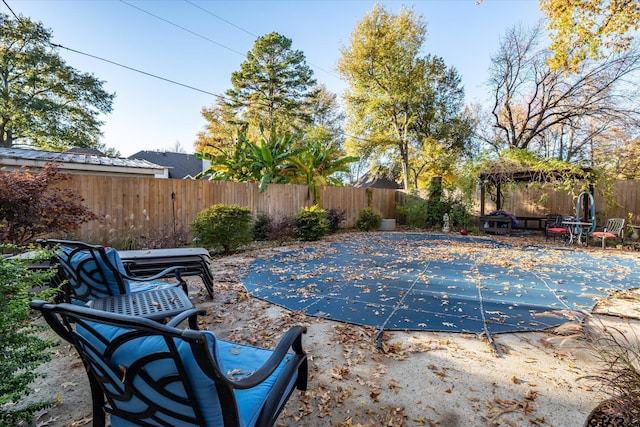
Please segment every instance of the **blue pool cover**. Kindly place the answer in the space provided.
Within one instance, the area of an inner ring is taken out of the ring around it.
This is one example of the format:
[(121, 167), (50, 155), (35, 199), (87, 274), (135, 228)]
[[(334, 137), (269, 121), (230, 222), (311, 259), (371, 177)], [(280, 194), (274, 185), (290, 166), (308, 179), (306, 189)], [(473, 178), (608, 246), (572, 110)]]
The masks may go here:
[(308, 315), (361, 325), (368, 325), (382, 330), (419, 330), (494, 334), (508, 332), (543, 330), (580, 317), (581, 312), (590, 311), (598, 300), (615, 291), (640, 287), (640, 268), (637, 255), (612, 254), (602, 250), (591, 251), (532, 246), (514, 246), (484, 238), (416, 233), (346, 233), (342, 243), (322, 244), (316, 247), (283, 251), (263, 259), (256, 259), (242, 273), (242, 281), (250, 295)]

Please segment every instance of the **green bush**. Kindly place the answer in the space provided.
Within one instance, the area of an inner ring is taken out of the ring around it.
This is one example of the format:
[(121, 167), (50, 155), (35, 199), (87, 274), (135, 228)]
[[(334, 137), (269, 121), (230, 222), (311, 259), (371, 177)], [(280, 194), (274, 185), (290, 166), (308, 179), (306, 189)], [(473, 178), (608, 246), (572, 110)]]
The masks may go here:
[(257, 216), (252, 228), (253, 239), (259, 241), (269, 240), (269, 236), (273, 229), (273, 220), (268, 213), (260, 212)]
[(358, 217), (356, 221), (356, 228), (363, 231), (367, 231), (376, 230), (380, 227), (382, 220), (382, 215), (376, 211), (372, 208), (365, 208), (360, 211)]
[(20, 260), (10, 259), (0, 256), (0, 398), (0, 426), (13, 426), (31, 419), (36, 411), (52, 406), (54, 402), (39, 401), (26, 405), (19, 405), (20, 399), (31, 392), (30, 384), (38, 377), (44, 375), (36, 372), (36, 368), (51, 358), (47, 350), (54, 342), (36, 335), (46, 327), (35, 323), (31, 317), (28, 303), (35, 299), (51, 300), (57, 289), (48, 289), (41, 292), (33, 291), (55, 274), (54, 270), (42, 272), (28, 270), (28, 264), (34, 260), (50, 259), (52, 254), (47, 251), (39, 250), (36, 258)]
[(303, 208), (296, 216), (295, 220), (294, 237), (302, 240), (309, 241), (318, 240), (329, 233), (329, 222), (326, 211), (315, 204), (314, 206)]
[(198, 244), (208, 249), (217, 250), (221, 249), (225, 253), (229, 253), (243, 246), (250, 244), (252, 240), (252, 213), (250, 209), (236, 205), (216, 204), (198, 213), (195, 219), (191, 224), (191, 229), (193, 234), (198, 240)]
[(452, 227), (462, 229), (468, 229), (472, 226), (473, 218), (469, 211), (467, 207), (463, 202), (454, 200), (449, 200), (449, 214), (451, 225)]
[(402, 223), (414, 228), (426, 228), (426, 222), (427, 202), (421, 199), (415, 198), (416, 199), (406, 200), (404, 204), (396, 206), (396, 214), (402, 219)]
[(448, 198), (440, 201), (433, 201), (427, 204), (427, 209), (426, 226), (432, 228), (441, 228), (443, 225), (443, 218), (445, 213), (449, 214), (450, 226), (453, 228), (468, 228), (472, 222), (472, 218), (465, 204), (457, 200)]

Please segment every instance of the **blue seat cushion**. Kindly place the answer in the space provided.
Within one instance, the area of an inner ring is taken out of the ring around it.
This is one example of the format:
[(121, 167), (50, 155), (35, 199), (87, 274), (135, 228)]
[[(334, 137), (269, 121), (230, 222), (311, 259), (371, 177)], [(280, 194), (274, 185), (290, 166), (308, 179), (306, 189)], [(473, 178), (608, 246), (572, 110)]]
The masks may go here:
[[(220, 340), (216, 340), (216, 347), (217, 361), (223, 373), (227, 374), (227, 378), (241, 378), (261, 367), (272, 354), (271, 350)], [(254, 426), (262, 408), (273, 387), (275, 382), (286, 365), (294, 355), (288, 354), (275, 371), (269, 378), (254, 388), (235, 391), (242, 426)], [(289, 391), (294, 387), (297, 377), (297, 373), (292, 378), (283, 397), (287, 396)]]
[[(148, 407), (144, 400), (149, 399), (160, 407), (167, 408), (189, 417), (193, 416), (193, 409), (188, 403), (188, 397), (175, 361), (168, 357), (169, 348), (163, 336), (147, 336), (135, 338), (126, 342), (114, 350), (110, 358), (111, 369), (103, 368), (114, 379), (107, 388), (122, 387), (122, 382), (120, 376), (132, 366), (144, 366), (144, 371), (151, 379), (159, 381), (157, 385), (139, 375), (129, 379), (142, 398), (133, 393), (130, 400), (115, 403), (118, 407), (124, 410), (143, 413)], [(210, 351), (222, 374), (231, 379), (245, 377), (261, 367), (270, 356), (272, 351), (251, 346), (218, 340), (212, 332), (204, 331)], [(202, 410), (206, 425), (217, 426), (223, 424), (220, 406), (214, 381), (202, 371), (193, 356), (190, 344), (180, 339), (173, 339), (184, 367), (196, 400)], [(253, 426), (280, 373), (292, 356), (288, 355), (268, 379), (252, 389), (235, 391), (242, 426)], [(77, 332), (85, 338), (93, 349), (88, 351), (102, 353), (107, 349), (104, 340), (109, 342), (129, 330), (101, 324), (90, 323), (102, 340), (89, 330), (77, 325)], [(130, 426), (137, 425), (112, 414), (111, 421), (112, 427)], [(185, 425), (184, 421), (172, 417), (167, 413), (163, 413), (160, 418), (173, 425)], [(296, 378), (292, 378), (288, 392), (294, 385)], [(152, 419), (143, 420), (154, 425)], [(164, 352), (166, 357), (155, 357)], [(157, 388), (164, 389), (163, 393), (158, 393)], [(169, 377), (173, 381), (165, 381)]]

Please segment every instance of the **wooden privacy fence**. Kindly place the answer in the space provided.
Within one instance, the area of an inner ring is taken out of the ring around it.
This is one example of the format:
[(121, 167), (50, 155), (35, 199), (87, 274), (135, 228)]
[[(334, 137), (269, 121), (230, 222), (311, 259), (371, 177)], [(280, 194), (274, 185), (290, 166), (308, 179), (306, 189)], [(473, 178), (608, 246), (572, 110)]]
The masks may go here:
[[(259, 194), (257, 184), (216, 181), (118, 177), (82, 175), (68, 175), (69, 179), (60, 184), (60, 188), (77, 188), (84, 199), (83, 203), (104, 219), (86, 223), (71, 237), (104, 245), (113, 244), (132, 234), (152, 231), (171, 230), (174, 226), (187, 228), (200, 211), (218, 203), (233, 204), (249, 207), (254, 214), (264, 212), (275, 218), (294, 216), (304, 207), (314, 205), (306, 186), (270, 184), (265, 192)], [(395, 208), (396, 190), (343, 187), (327, 187), (321, 190), (322, 206), (326, 209), (345, 209), (346, 217), (343, 227), (353, 227), (361, 209), (370, 206), (382, 213), (384, 218), (395, 218)]]
[[(77, 188), (85, 200), (84, 204), (104, 219), (83, 224), (79, 230), (70, 237), (102, 244), (114, 244), (131, 234), (153, 230), (158, 231), (180, 228), (186, 229), (200, 211), (218, 203), (235, 204), (250, 208), (254, 214), (264, 212), (275, 218), (294, 216), (304, 207), (314, 204), (306, 186), (270, 184), (264, 193), (258, 193), (257, 184), (215, 181), (119, 177), (82, 175), (69, 175), (69, 179), (60, 185), (64, 188)], [(384, 218), (396, 218), (395, 204), (408, 200), (402, 190), (370, 189), (347, 187), (326, 187), (321, 190), (322, 206), (326, 209), (344, 209), (347, 215), (342, 227), (353, 227), (361, 209), (370, 206), (382, 213)], [(507, 194), (503, 203), (503, 208), (523, 217), (540, 217), (550, 213), (572, 215), (575, 211), (575, 200), (567, 193), (524, 186), (517, 186)], [(618, 206), (608, 207), (605, 199), (596, 192), (596, 209), (599, 227), (610, 217), (628, 218), (628, 213), (633, 213), (633, 224), (640, 224), (640, 181), (616, 181), (613, 186), (614, 200)], [(496, 207), (488, 198), (486, 204), (487, 212)], [(479, 215), (478, 191), (474, 215)]]

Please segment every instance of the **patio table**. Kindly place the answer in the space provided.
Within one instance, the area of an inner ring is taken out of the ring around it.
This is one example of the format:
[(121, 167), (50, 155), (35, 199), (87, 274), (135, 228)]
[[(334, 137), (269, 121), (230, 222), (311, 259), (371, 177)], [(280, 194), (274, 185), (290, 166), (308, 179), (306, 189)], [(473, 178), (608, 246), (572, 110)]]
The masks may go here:
[(169, 288), (161, 288), (143, 292), (122, 294), (104, 298), (96, 299), (88, 302), (88, 306), (94, 309), (108, 312), (141, 317), (148, 318), (152, 320), (160, 320), (174, 316), (194, 307), (185, 292), (178, 287), (173, 287)]
[(204, 248), (168, 248), (164, 249), (136, 250), (118, 251), (126, 270), (128, 274), (135, 276), (149, 276), (159, 273), (165, 269), (170, 267), (177, 266), (181, 267), (181, 276), (199, 276), (206, 288), (211, 298), (213, 298), (213, 277), (210, 268), (210, 253)]
[(572, 244), (576, 238), (579, 245), (584, 244), (582, 239), (588, 237), (582, 231), (582, 227), (589, 227), (593, 224), (591, 222), (573, 221), (562, 221), (562, 224), (569, 226), (569, 239), (568, 244)]

